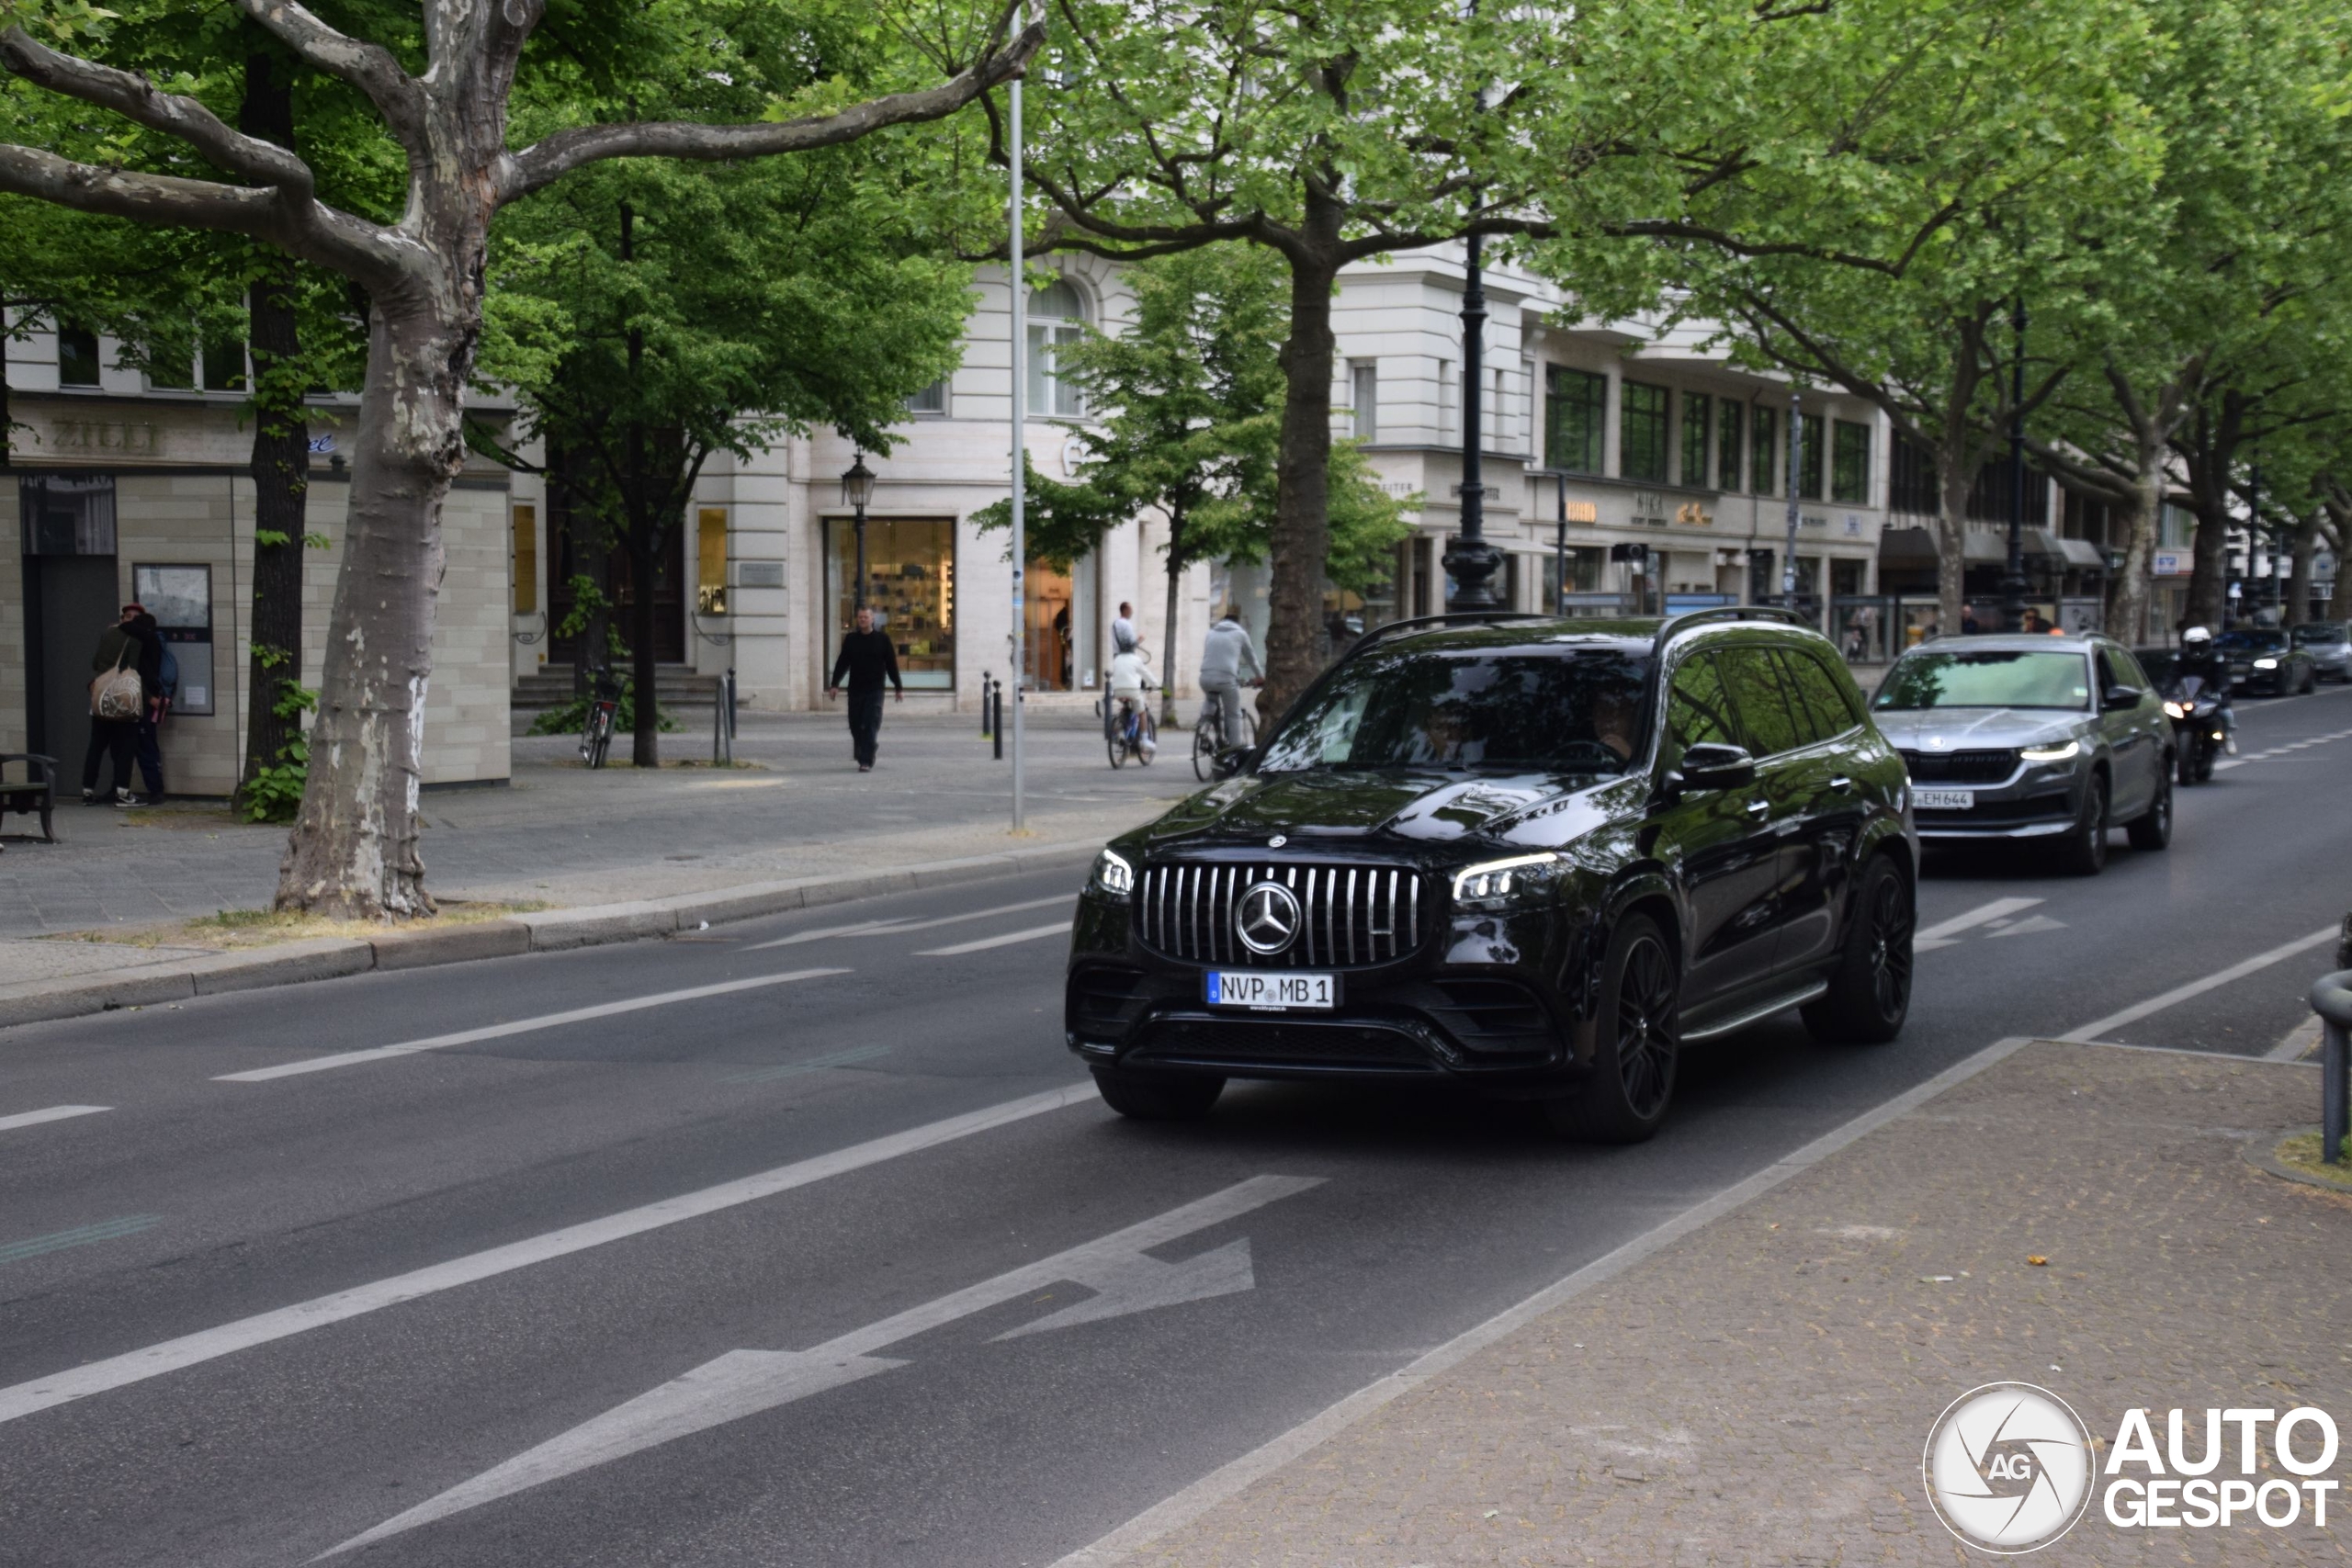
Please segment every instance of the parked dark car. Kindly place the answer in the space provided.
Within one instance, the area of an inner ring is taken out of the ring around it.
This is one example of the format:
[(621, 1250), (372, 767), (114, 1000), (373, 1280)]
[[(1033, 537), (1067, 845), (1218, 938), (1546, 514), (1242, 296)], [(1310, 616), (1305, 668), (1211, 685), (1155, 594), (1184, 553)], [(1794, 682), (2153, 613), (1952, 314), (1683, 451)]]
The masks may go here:
[(2279, 695), (2305, 694), (2316, 689), (2316, 670), (2311, 652), (2295, 645), (2284, 630), (2249, 627), (2231, 631), (2219, 637), (2216, 646), (2228, 660), (2234, 690)]
[(2344, 682), (2352, 682), (2352, 632), (2341, 622), (2306, 622), (2292, 628), (2290, 638), (2293, 647), (2305, 652), (2312, 661), (2315, 677)]
[(1645, 1138), (1668, 1114), (1682, 1047), (1797, 1006), (1816, 1035), (1852, 1043), (1892, 1040), (1908, 1013), (1917, 853), (1901, 761), (1878, 734), (1833, 645), (1781, 611), (1730, 608), (1657, 621), (1443, 616), (1377, 628), (1307, 690), (1262, 745), (1228, 758), (1233, 774), (1108, 845), (1080, 897), (1067, 979), (1066, 1037), (1115, 1111), (1146, 1118), (1204, 1113), (1229, 1077), (1453, 1079), (1539, 1102), (1561, 1132), (1612, 1142)]

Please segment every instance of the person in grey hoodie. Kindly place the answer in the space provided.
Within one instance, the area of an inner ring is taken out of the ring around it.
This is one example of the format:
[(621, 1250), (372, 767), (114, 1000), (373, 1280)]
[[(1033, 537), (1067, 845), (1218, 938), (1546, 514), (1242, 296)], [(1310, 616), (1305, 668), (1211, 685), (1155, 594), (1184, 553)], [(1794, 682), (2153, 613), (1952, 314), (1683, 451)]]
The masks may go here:
[(1248, 632), (1227, 606), (1205, 637), (1197, 679), (1204, 695), (1203, 722), (1214, 712), (1227, 745), (1239, 742), (1240, 685), (1244, 680), (1261, 680), (1264, 674)]

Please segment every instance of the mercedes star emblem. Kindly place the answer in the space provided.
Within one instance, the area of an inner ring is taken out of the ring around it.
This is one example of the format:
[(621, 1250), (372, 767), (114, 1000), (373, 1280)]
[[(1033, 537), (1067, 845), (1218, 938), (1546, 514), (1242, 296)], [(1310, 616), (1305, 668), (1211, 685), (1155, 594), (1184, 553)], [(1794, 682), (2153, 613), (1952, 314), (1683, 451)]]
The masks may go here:
[(1282, 952), (1291, 945), (1300, 923), (1301, 910), (1296, 897), (1288, 887), (1272, 881), (1261, 881), (1250, 886), (1244, 893), (1235, 912), (1235, 929), (1239, 941), (1253, 953), (1268, 956)]
[(1283, 847), (1287, 842), (1286, 835), (1277, 833), (1268, 840), (1268, 848), (1278, 849)]

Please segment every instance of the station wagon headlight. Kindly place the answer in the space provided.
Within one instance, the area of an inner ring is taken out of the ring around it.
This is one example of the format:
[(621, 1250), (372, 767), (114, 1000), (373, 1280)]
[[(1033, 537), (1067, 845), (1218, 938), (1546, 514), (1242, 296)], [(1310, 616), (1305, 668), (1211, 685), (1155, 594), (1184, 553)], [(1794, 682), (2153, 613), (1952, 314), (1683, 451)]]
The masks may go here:
[(2049, 763), (2067, 761), (2078, 755), (2081, 750), (2079, 741), (2069, 739), (2058, 744), (2026, 748), (2019, 752), (2022, 760), (2030, 763)]
[(1132, 892), (1135, 884), (1133, 865), (1124, 857), (1114, 851), (1105, 848), (1093, 864), (1087, 890), (1107, 896), (1124, 897)]
[(1556, 855), (1548, 853), (1518, 856), (1478, 863), (1456, 872), (1453, 881), (1453, 898), (1458, 907), (1492, 907), (1503, 904), (1540, 886), (1544, 871), (1560, 863)]
[(2253, 662), (2253, 667), (2257, 670), (2276, 670), (2278, 666), (2278, 661), (2275, 657), (2256, 658)]

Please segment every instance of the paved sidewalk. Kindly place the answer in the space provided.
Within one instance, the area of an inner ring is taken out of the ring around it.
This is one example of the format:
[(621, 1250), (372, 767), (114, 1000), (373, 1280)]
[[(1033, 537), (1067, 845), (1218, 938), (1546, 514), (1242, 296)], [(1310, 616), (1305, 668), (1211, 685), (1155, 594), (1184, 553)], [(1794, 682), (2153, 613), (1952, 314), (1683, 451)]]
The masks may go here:
[[(1399, 1568), (1414, 1564), (1958, 1563), (1996, 1561), (1962, 1548), (1932, 1515), (1921, 1491), (1921, 1450), (1937, 1415), (1965, 1391), (1991, 1381), (2033, 1382), (2072, 1404), (2104, 1453), (2128, 1407), (2151, 1408), (2160, 1446), (2167, 1410), (2186, 1406), (2197, 1453), (2205, 1407), (2317, 1405), (2346, 1428), (2334, 1477), (2352, 1480), (2352, 1317), (2342, 1279), (2352, 1247), (2352, 1201), (2252, 1170), (2241, 1150), (2318, 1116), (2319, 1075), (2303, 1066), (2037, 1042), (1485, 1348), (1167, 1535), (1129, 1552), (1080, 1553), (1070, 1562)], [(2230, 1529), (2120, 1529), (2105, 1521), (2097, 1482), (2083, 1520), (2036, 1563), (2336, 1562), (2352, 1554), (2352, 1497), (2337, 1492), (2327, 1528), (2268, 1529), (2242, 1516)], [(2279, 1478), (2265, 1433), (2261, 1479)]]

